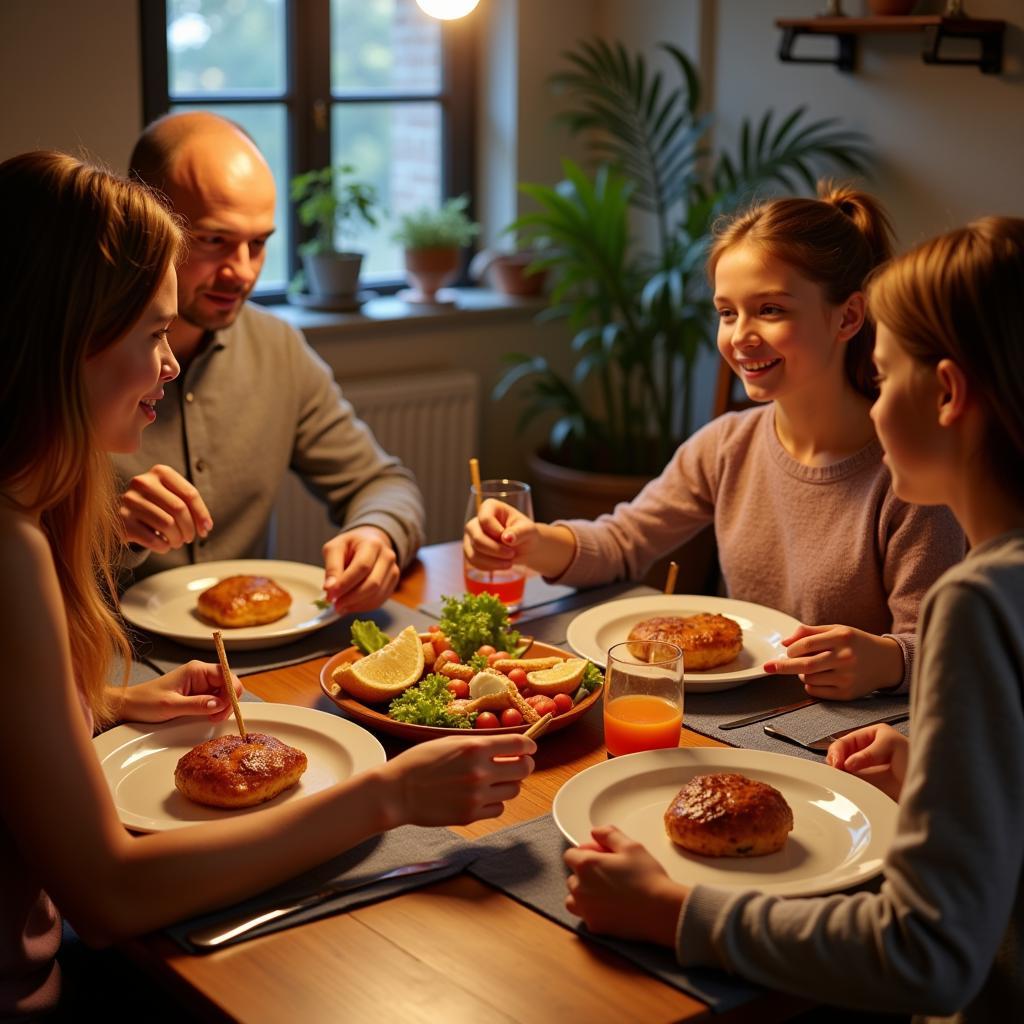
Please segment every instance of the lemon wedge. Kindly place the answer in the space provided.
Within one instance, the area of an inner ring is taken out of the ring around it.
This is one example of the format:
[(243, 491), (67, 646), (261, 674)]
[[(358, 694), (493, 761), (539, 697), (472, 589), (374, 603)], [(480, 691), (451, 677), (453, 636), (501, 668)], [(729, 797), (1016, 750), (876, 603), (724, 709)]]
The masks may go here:
[(568, 659), (553, 667), (528, 673), (526, 678), (529, 685), (537, 693), (547, 696), (559, 693), (573, 693), (578, 687), (583, 677), (587, 664), (585, 659)]
[(332, 673), (333, 680), (350, 695), (360, 700), (370, 703), (382, 702), (396, 697), (409, 687), (419, 681), (424, 669), (424, 657), (423, 646), (415, 628), (410, 625), (384, 647), (354, 662), (340, 666)]

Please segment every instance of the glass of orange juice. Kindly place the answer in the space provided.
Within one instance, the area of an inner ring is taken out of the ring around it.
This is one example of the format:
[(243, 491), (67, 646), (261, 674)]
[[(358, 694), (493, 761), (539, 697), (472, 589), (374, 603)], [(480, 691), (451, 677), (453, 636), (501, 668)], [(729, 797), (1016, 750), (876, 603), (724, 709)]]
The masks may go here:
[(614, 645), (608, 650), (605, 684), (603, 688), (605, 741), (608, 752), (613, 755), (678, 746), (682, 724), (684, 701), (684, 661), (682, 648), (664, 641), (629, 641)]
[[(464, 580), (467, 591), (474, 594), (485, 592), (494, 594), (511, 610), (516, 610), (522, 603), (526, 573), (524, 567), (512, 565), (508, 570), (491, 571), (479, 569), (464, 560)], [(533, 518), (532, 494), (528, 483), (506, 479), (488, 479), (480, 482), (480, 502), (493, 498), (514, 507), (529, 518)], [(476, 486), (471, 484), (466, 513), (466, 522), (476, 516), (477, 503)]]

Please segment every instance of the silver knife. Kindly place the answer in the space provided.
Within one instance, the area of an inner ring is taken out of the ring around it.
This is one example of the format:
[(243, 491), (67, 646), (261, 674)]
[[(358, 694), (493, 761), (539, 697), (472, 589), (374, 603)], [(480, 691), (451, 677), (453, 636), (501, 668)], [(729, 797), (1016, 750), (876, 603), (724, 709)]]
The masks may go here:
[(324, 902), (339, 895), (369, 887), (389, 879), (429, 872), (449, 866), (453, 858), (442, 858), (404, 866), (383, 872), (347, 881), (343, 880), (331, 883), (313, 894), (262, 910), (255, 914), (245, 914), (212, 926), (199, 928), (187, 935), (187, 940), (199, 948), (216, 948), (262, 925)]
[(787, 714), (793, 711), (819, 703), (818, 698), (808, 698), (794, 703), (770, 709), (742, 718), (719, 724), (718, 729), (727, 730), (757, 723), (775, 717)]
[(899, 722), (909, 718), (909, 711), (903, 711), (866, 723), (837, 731), (811, 741), (803, 741), (785, 733), (770, 725), (764, 725), (764, 732), (772, 737), (786, 741), (818, 753), (825, 753), (832, 743), (844, 736), (863, 728), (877, 724), (890, 724)]

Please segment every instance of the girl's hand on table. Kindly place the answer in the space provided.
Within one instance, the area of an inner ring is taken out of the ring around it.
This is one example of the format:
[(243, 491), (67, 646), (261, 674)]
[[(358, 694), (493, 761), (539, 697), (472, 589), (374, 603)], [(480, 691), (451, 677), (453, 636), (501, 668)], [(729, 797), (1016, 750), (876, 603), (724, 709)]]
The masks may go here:
[(799, 674), (808, 695), (825, 700), (851, 700), (881, 688), (897, 686), (902, 680), (904, 669), (902, 649), (893, 638), (879, 636), (845, 625), (801, 626), (791, 635), (781, 641), (788, 650), (788, 658), (765, 663), (763, 669), (767, 674)]
[(909, 740), (890, 726), (876, 723), (855, 731), (834, 742), (829, 748), (826, 759), (827, 763), (838, 769), (862, 778), (886, 793), (894, 800), (898, 800), (906, 774), (909, 752)]
[(601, 826), (592, 830), (593, 841), (567, 850), (563, 859), (572, 873), (567, 880), (568, 894), (565, 905), (570, 912), (581, 917), (591, 932), (653, 942), (674, 949), (678, 919), (689, 890), (671, 880), (663, 868), (644, 847), (613, 826)]
[(534, 767), (532, 755), (537, 749), (533, 740), (521, 734), (506, 734), (497, 736), (451, 736), (418, 744), (388, 762), (381, 771), (392, 781), (395, 799), (390, 812), (393, 823), (429, 826), (467, 824), (480, 819), (499, 817), (504, 808), (504, 802), (517, 796), (523, 779), (530, 775)]
[[(115, 707), (120, 709), (119, 720), (156, 723), (182, 716), (205, 716), (212, 722), (219, 722), (232, 713), (231, 700), (223, 688), (220, 666), (192, 660), (184, 665), (156, 679), (132, 686), (108, 688)], [(237, 677), (232, 675), (236, 695), (241, 696), (243, 689)]]
[(463, 548), (466, 559), (480, 569), (494, 571), (506, 570), (514, 564), (524, 565), (548, 577), (559, 577), (568, 566), (575, 552), (575, 537), (568, 528), (535, 522), (520, 511), (496, 499), (488, 499), (482, 503), (479, 516), (469, 520), (464, 531)]

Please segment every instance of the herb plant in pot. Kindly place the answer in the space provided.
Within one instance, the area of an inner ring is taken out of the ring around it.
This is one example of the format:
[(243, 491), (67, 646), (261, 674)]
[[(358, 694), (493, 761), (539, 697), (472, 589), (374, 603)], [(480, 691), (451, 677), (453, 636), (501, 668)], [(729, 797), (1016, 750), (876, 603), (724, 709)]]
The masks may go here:
[(363, 253), (342, 249), (344, 239), (352, 233), (359, 222), (375, 228), (378, 197), (373, 186), (353, 178), (354, 168), (346, 163), (296, 175), (291, 182), (291, 199), (296, 203), (300, 222), (313, 230), (312, 237), (298, 247), (304, 264), (304, 277), (309, 293), (310, 305), (318, 303), (336, 308), (346, 304), (356, 304)]
[[(557, 185), (521, 184), (536, 207), (509, 227), (543, 251), (535, 266), (548, 269), (553, 281), (544, 319), (567, 319), (571, 329), (572, 373), (559, 373), (543, 355), (510, 354), (510, 366), (495, 388), (496, 399), (514, 390), (527, 398), (520, 425), (541, 416), (550, 421), (549, 443), (532, 461), (539, 518), (592, 516), (636, 495), (646, 481), (660, 472), (681, 442), (696, 428), (695, 387), (700, 353), (715, 352), (713, 310), (704, 270), (714, 219), (742, 205), (755, 192), (813, 190), (818, 172), (838, 168), (859, 172), (867, 165), (866, 138), (829, 120), (810, 121), (801, 107), (779, 119), (770, 110), (755, 121), (744, 119), (735, 151), (710, 152), (706, 137), (711, 118), (699, 114), (700, 84), (696, 69), (678, 48), (664, 44), (679, 77), (673, 85), (661, 71), (652, 72), (643, 56), (598, 40), (583, 43), (566, 56), (573, 68), (554, 77), (572, 104), (564, 118), (572, 132), (586, 135), (599, 164), (592, 174), (569, 160), (563, 161), (565, 179)], [(634, 238), (635, 210), (648, 215), (652, 242), (640, 245)]]
[(466, 212), (469, 200), (467, 195), (446, 200), (440, 208), (423, 207), (399, 217), (399, 224), (393, 239), (404, 247), (406, 272), (414, 288), (399, 294), (406, 301), (419, 304), (443, 304), (437, 294), (440, 288), (455, 279), (460, 268), (461, 250), (470, 244), (479, 231), (479, 225), (471, 220)]

